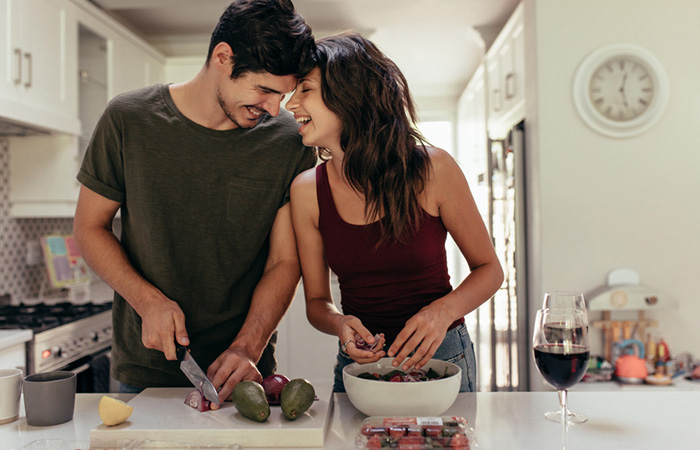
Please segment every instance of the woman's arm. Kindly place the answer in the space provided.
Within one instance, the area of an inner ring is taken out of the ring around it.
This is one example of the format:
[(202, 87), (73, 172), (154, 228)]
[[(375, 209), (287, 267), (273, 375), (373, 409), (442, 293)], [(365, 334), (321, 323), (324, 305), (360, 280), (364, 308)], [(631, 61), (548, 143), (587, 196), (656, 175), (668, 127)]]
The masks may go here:
[(453, 291), (422, 309), (408, 321), (388, 351), (389, 356), (395, 357), (394, 364), (396, 367), (416, 348), (415, 354), (401, 366), (406, 370), (415, 365), (418, 369), (431, 358), (441, 343), (450, 324), (476, 309), (496, 292), (503, 282), (503, 272), (490, 238), (461, 169), (453, 158), (443, 150), (432, 148), (430, 152), (433, 171), (426, 192), (426, 204), (428, 212), (437, 211), (443, 223), (464, 256), (470, 268), (470, 273)]
[[(302, 272), (302, 278), (306, 302), (306, 312), (308, 320), (315, 328), (324, 333), (337, 336), (343, 344), (354, 339), (357, 333), (368, 343), (374, 343), (374, 336), (364, 327), (359, 319), (353, 316), (343, 315), (334, 304), (330, 288), (330, 270), (325, 259), (323, 243), (318, 225), (319, 209), (316, 194), (316, 186), (315, 169), (311, 169), (299, 175), (291, 185), (291, 197), (292, 219), (297, 242)], [(383, 351), (375, 353), (356, 349), (351, 343), (346, 346), (346, 352), (356, 361), (363, 363), (375, 361), (385, 355)]]

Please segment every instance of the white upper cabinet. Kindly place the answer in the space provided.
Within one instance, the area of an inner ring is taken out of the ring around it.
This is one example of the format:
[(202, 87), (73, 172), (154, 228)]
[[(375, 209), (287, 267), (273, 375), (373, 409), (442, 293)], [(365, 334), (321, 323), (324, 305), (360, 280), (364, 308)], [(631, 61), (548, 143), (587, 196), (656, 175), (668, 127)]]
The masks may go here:
[(77, 111), (77, 37), (75, 19), (68, 10), (66, 0), (0, 0), (0, 24), (2, 31), (0, 37), (0, 116), (40, 128), (72, 134), (79, 134), (80, 126)]
[(113, 68), (112, 72), (113, 80), (113, 95), (141, 88), (162, 82), (164, 78), (164, 63), (157, 60), (154, 56), (135, 44), (125, 39), (120, 39), (113, 42)]
[(489, 94), (487, 99), (489, 107), (488, 116), (488, 129), (492, 138), (500, 138), (503, 133), (524, 118), (525, 110), (525, 86), (524, 35), (523, 8), (521, 2), (487, 53), (486, 58), (487, 85)]
[[(0, 86), (0, 116), (58, 132), (40, 136), (10, 138), (10, 216), (15, 217), (73, 217), (80, 187), (76, 179), (83, 155), (95, 126), (109, 99), (120, 93), (164, 81), (164, 65), (162, 56), (96, 7), (83, 0), (0, 0), (3, 12), (13, 13), (3, 25), (7, 25), (27, 14), (27, 10), (17, 9), (20, 4), (31, 9), (33, 23), (17, 58), (13, 49), (19, 47), (18, 38), (9, 39), (19, 28), (13, 28), (11, 33), (0, 32), (0, 52), (11, 49), (10, 53), (0, 53), (2, 62), (10, 61), (14, 65), (0, 68), (3, 77)], [(57, 112), (53, 117), (54, 121), (32, 121), (28, 119), (41, 116), (35, 111), (48, 109), (47, 103), (73, 119), (70, 127), (56, 127)], [(37, 64), (37, 55), (46, 52), (55, 59), (50, 63)], [(27, 71), (24, 52), (31, 54), (33, 76)], [(30, 95), (25, 83), (39, 89)], [(28, 115), (26, 120), (20, 119), (26, 111)]]
[(489, 204), (488, 167), (488, 141), (486, 121), (487, 109), (486, 86), (484, 65), (482, 63), (476, 71), (459, 100), (457, 114), (457, 158), (465, 174), (475, 201), (485, 223), (489, 224)]

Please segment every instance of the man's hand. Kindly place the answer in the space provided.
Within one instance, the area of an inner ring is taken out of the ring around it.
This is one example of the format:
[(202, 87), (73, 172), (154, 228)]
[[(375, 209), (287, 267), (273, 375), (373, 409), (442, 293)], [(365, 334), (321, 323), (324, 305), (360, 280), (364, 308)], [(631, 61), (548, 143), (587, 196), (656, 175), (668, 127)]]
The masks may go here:
[(157, 301), (140, 302), (137, 312), (142, 318), (142, 342), (146, 348), (162, 351), (168, 360), (173, 360), (177, 359), (174, 341), (176, 339), (181, 345), (188, 346), (189, 342), (188, 335), (185, 326), (185, 315), (177, 303), (164, 297)]
[[(251, 357), (242, 350), (237, 348), (230, 347), (219, 356), (211, 365), (207, 371), (207, 375), (210, 380), (219, 393), (219, 399), (223, 402), (231, 395), (235, 386), (240, 382), (246, 380), (251, 380), (261, 383), (262, 377)], [(221, 406), (212, 402), (211, 409), (217, 409)]]

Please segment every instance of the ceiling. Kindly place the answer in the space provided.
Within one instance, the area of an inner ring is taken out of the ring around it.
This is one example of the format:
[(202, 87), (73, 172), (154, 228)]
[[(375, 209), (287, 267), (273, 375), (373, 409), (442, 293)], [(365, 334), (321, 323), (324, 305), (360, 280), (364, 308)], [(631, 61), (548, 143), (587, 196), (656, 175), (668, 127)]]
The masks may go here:
[[(429, 98), (444, 98), (457, 99), (485, 52), (520, 0), (293, 0), (297, 10), (305, 18), (317, 38), (330, 34), (350, 29), (360, 32), (380, 47), (403, 71), (417, 100)], [(167, 56), (205, 56), (211, 31), (230, 0), (90, 0), (157, 48)]]

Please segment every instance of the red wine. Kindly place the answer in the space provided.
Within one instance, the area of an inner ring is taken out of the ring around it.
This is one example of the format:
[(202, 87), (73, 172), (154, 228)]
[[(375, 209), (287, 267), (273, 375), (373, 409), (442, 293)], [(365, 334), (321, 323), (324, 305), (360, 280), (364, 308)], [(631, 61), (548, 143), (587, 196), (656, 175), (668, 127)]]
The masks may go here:
[(549, 344), (534, 347), (534, 356), (537, 367), (545, 380), (559, 390), (567, 389), (581, 380), (586, 371), (590, 353), (588, 348), (581, 346), (566, 346)]

